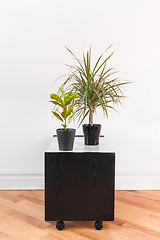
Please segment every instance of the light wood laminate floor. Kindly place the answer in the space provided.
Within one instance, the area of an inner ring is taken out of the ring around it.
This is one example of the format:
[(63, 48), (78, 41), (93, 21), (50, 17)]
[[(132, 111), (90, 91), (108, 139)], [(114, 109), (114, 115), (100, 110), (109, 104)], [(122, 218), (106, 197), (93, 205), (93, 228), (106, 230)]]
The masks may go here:
[(56, 222), (44, 222), (44, 191), (0, 191), (0, 240), (74, 240), (142, 240), (156, 240), (160, 239), (160, 191), (116, 191), (115, 214), (115, 222), (104, 222), (104, 228), (98, 232), (94, 227), (94, 222), (65, 222), (65, 229), (59, 232), (56, 228)]

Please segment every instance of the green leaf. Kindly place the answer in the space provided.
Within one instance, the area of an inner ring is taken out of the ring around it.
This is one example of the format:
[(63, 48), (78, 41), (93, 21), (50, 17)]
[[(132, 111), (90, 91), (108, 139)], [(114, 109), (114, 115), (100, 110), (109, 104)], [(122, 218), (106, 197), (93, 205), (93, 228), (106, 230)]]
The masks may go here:
[(103, 55), (104, 54), (101, 54), (96, 63), (94, 67), (93, 72), (94, 74), (94, 70), (95, 72), (97, 65), (98, 67), (98, 64), (100, 61)]
[(102, 63), (99, 68), (95, 71), (94, 75), (96, 75), (101, 68), (110, 58), (114, 53), (115, 51), (113, 52), (109, 55), (110, 56), (106, 58)]
[(97, 65), (98, 67), (98, 63), (99, 63), (105, 52), (106, 52), (110, 49), (108, 48), (111, 48), (112, 44), (110, 45), (109, 46), (103, 53), (103, 54), (101, 54), (96, 63), (94, 67), (93, 72), (94, 74), (94, 70), (95, 72)]
[(101, 97), (98, 92), (94, 89), (94, 90), (96, 93), (100, 101), (102, 107), (104, 111), (106, 111), (103, 101)]
[(88, 110), (84, 115), (78, 126), (79, 127), (82, 123), (88, 114), (89, 114), (90, 110)]
[(59, 89), (62, 94), (64, 98), (65, 101), (66, 95), (66, 94), (63, 88), (59, 88)]
[(68, 51), (73, 55), (71, 56), (74, 56), (76, 60), (79, 64), (84, 71), (83, 66), (84, 65), (82, 65), (80, 60), (77, 58), (76, 57), (70, 49), (65, 46), (65, 47), (67, 50)]
[(68, 51), (75, 57), (75, 56), (71, 50), (67, 47), (65, 45), (65, 47), (67, 50)]

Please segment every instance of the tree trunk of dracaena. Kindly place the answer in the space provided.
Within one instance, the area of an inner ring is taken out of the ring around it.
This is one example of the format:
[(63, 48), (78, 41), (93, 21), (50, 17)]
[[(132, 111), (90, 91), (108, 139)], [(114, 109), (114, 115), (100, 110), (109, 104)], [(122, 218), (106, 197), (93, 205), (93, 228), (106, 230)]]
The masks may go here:
[(93, 117), (94, 111), (95, 110), (91, 109), (91, 114), (90, 112), (91, 116), (91, 123), (90, 121), (92, 127), (93, 125)]

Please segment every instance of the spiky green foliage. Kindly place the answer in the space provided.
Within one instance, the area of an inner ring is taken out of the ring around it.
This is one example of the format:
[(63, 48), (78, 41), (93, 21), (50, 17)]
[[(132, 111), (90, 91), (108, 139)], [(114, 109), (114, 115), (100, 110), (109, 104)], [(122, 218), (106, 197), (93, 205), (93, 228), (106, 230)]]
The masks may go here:
[[(79, 97), (77, 92), (71, 93), (73, 92), (68, 92), (70, 93), (66, 94), (63, 88), (59, 88), (60, 93), (61, 91), (62, 96), (63, 97), (61, 97), (56, 94), (50, 94), (51, 102), (55, 105), (56, 109), (54, 107), (54, 111), (52, 111), (53, 115), (59, 120), (63, 123), (61, 124), (64, 128), (66, 131), (67, 126), (70, 122), (73, 117), (75, 112), (74, 113), (73, 108), (75, 104), (75, 99), (78, 99)], [(63, 109), (61, 110), (63, 111), (59, 111), (59, 108)]]
[(67, 87), (66, 90), (68, 91), (77, 92), (79, 96), (75, 103), (76, 111), (75, 115), (78, 119), (80, 123), (79, 126), (83, 121), (89, 114), (89, 124), (93, 125), (93, 115), (98, 107), (102, 109), (106, 116), (108, 116), (108, 109), (115, 109), (115, 104), (121, 103), (121, 99), (125, 97), (122, 90), (123, 86), (129, 83), (128, 81), (122, 81), (117, 77), (113, 77), (117, 73), (114, 68), (107, 68), (107, 63), (109, 59), (110, 59), (114, 52), (113, 52), (103, 59), (104, 54), (110, 49), (111, 45), (105, 50), (105, 52), (100, 55), (93, 67), (91, 65), (91, 46), (88, 52), (87, 50), (86, 56), (83, 51), (83, 56), (82, 60), (78, 59), (70, 49), (66, 48), (74, 58), (77, 64), (75, 66), (67, 65), (70, 67), (71, 73), (66, 81), (61, 85)]

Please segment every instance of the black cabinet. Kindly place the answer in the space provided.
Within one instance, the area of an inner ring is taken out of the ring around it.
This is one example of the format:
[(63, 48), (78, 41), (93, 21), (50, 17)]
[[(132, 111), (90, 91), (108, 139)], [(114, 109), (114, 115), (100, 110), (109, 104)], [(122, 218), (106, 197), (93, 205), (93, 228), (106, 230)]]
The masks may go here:
[(49, 151), (45, 153), (45, 221), (57, 221), (60, 225), (60, 221), (98, 221), (97, 225), (103, 221), (110, 221), (114, 220), (114, 190), (115, 168), (115, 153), (109, 152), (102, 152), (98, 151), (94, 152), (94, 147), (93, 147), (77, 152), (74, 151), (70, 152)]

